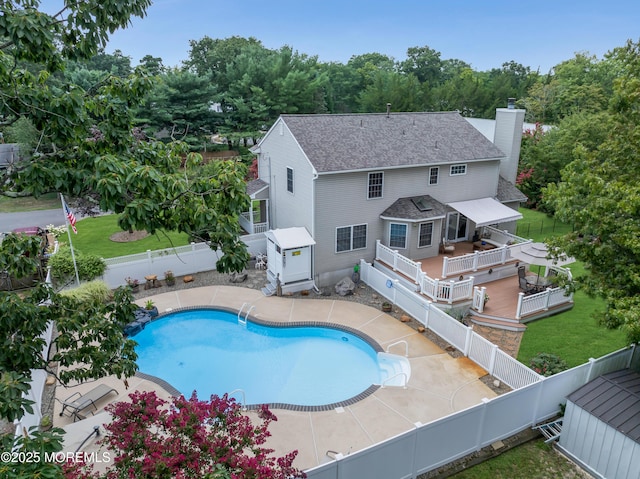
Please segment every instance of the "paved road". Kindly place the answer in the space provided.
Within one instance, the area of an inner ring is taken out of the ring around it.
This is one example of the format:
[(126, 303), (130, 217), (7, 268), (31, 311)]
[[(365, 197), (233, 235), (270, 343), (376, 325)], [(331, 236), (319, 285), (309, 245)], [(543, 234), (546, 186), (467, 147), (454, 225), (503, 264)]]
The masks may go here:
[(34, 226), (44, 227), (52, 223), (57, 226), (65, 224), (65, 217), (61, 208), (49, 210), (41, 210), (16, 213), (0, 213), (0, 232), (9, 232), (14, 229), (23, 227)]

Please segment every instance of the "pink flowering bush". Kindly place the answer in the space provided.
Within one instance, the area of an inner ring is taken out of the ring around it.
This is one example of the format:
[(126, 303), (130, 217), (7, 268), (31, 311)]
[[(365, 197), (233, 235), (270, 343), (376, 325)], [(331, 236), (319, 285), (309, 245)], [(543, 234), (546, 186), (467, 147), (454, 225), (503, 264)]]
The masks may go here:
[(69, 464), (64, 468), (67, 479), (118, 479), (122, 478), (149, 479), (223, 478), (228, 479), (282, 479), (307, 477), (306, 475), (292, 466), (297, 450), (282, 457), (273, 457), (273, 450), (263, 446), (270, 435), (268, 431), (269, 423), (277, 419), (265, 405), (259, 411), (260, 423), (255, 426), (233, 398), (212, 396), (209, 402), (198, 400), (195, 392), (189, 400), (182, 396), (173, 398), (168, 402), (156, 396), (154, 392), (135, 392), (130, 394), (131, 402), (117, 402), (105, 408), (113, 415), (113, 421), (105, 427), (109, 433), (103, 441), (114, 457), (113, 465), (106, 473), (98, 474), (88, 465)]

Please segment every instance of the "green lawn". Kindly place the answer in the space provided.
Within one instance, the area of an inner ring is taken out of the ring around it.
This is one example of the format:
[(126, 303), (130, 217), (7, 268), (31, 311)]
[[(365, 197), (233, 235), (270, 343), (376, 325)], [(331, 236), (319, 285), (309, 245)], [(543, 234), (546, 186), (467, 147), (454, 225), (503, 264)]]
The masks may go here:
[(450, 477), (454, 479), (554, 479), (558, 478), (569, 479), (578, 479), (586, 477), (576, 470), (578, 469), (542, 440), (535, 440), (524, 444), (501, 454), (497, 457), (472, 467)]
[[(574, 294), (574, 306), (571, 310), (546, 318), (529, 323), (523, 337), (518, 356), (518, 360), (528, 365), (531, 358), (541, 352), (556, 354), (571, 367), (585, 363), (591, 357), (596, 358), (626, 346), (627, 342), (624, 333), (619, 330), (609, 330), (597, 324), (597, 312), (604, 309), (605, 303), (600, 299), (588, 297), (584, 292), (579, 291)], [(539, 241), (571, 231), (571, 227), (536, 211), (520, 208), (524, 217), (519, 223), (517, 235)], [(568, 266), (575, 277), (585, 273), (582, 263), (577, 262)]]
[(0, 195), (0, 212), (5, 213), (9, 213), (39, 210), (53, 209), (58, 208), (62, 209), (61, 203), (57, 193), (48, 193), (35, 200), (32, 196), (15, 198)]
[[(172, 232), (166, 233), (162, 231), (137, 241), (121, 243), (110, 240), (111, 235), (122, 231), (117, 224), (118, 215), (107, 215), (91, 218), (84, 218), (76, 223), (78, 234), (72, 234), (72, 242), (75, 249), (86, 254), (95, 254), (104, 258), (108, 258), (133, 254), (148, 251), (186, 245), (189, 243), (187, 234)], [(65, 235), (59, 239), (64, 243), (68, 243), (68, 237)]]

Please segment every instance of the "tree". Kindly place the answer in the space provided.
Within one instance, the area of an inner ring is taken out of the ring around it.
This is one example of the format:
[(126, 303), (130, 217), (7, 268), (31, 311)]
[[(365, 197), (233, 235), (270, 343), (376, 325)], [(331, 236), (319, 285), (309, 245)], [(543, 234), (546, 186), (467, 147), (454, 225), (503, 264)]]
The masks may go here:
[(142, 125), (147, 134), (153, 134), (163, 130), (174, 133), (174, 137), (186, 142), (194, 149), (201, 149), (205, 133), (214, 131), (215, 122), (219, 122), (218, 115), (212, 108), (216, 95), (216, 90), (207, 77), (197, 75), (188, 71), (182, 71), (174, 68), (161, 75), (159, 81), (146, 97), (144, 102), (136, 112), (136, 122)]
[[(0, 417), (13, 420), (21, 417), (25, 410), (32, 411), (30, 402), (10, 392), (28, 389), (30, 369), (43, 369), (54, 374), (49, 362), (57, 363), (64, 368), (57, 376), (62, 384), (67, 384), (71, 381), (93, 379), (112, 374), (124, 378), (132, 376), (136, 371), (134, 343), (123, 336), (122, 329), (131, 319), (136, 308), (128, 291), (120, 290), (115, 293), (114, 302), (81, 302), (54, 292), (48, 285), (38, 284), (24, 296), (11, 292), (0, 292), (0, 328), (3, 340), (0, 350), (0, 388), (3, 392), (0, 396)], [(0, 245), (0, 267), (14, 277), (21, 278), (35, 274), (38, 265), (41, 242), (41, 237), (8, 234)], [(56, 323), (58, 334), (53, 341), (52, 355), (47, 351), (43, 352), (44, 340), (42, 336), (52, 322)]]
[(576, 113), (565, 118), (554, 128), (544, 133), (540, 124), (536, 124), (536, 130), (526, 132), (523, 137), (519, 167), (519, 176), (517, 183), (522, 192), (528, 196), (528, 207), (536, 208), (549, 213), (553, 213), (548, 204), (542, 201), (542, 189), (551, 183), (558, 183), (561, 178), (561, 170), (574, 160), (578, 151), (595, 151), (600, 144), (605, 141), (611, 126), (611, 115), (607, 112), (599, 113)]
[(601, 320), (607, 327), (623, 327), (631, 343), (640, 340), (640, 259), (640, 179), (637, 167), (640, 154), (640, 44), (628, 42), (626, 47), (615, 54), (621, 65), (623, 74), (615, 83), (611, 108), (612, 122), (601, 126), (605, 129), (603, 142), (593, 151), (580, 146), (576, 148), (575, 158), (562, 172), (562, 182), (546, 188), (545, 194), (557, 217), (574, 225), (574, 232), (558, 240), (557, 244), (569, 254), (584, 262), (588, 274), (578, 280), (588, 293), (600, 295), (607, 301), (607, 308)]
[(424, 109), (423, 92), (422, 87), (414, 75), (403, 75), (399, 73), (382, 71), (376, 73), (373, 81), (361, 94), (359, 100), (360, 110), (364, 112), (384, 112), (386, 108), (387, 103), (390, 103), (393, 111), (420, 111)]
[[(67, 2), (57, 14), (49, 15), (37, 9), (40, 2), (29, 0), (4, 1), (0, 24), (0, 128), (4, 129), (25, 120), (35, 130), (38, 142), (9, 176), (3, 176), (0, 189), (27, 192), (36, 196), (49, 191), (58, 191), (120, 214), (119, 222), (123, 229), (145, 229), (152, 233), (163, 229), (184, 231), (209, 230), (214, 238), (212, 247), (221, 247), (226, 254), (217, 266), (220, 271), (235, 271), (244, 267), (248, 258), (246, 247), (238, 239), (238, 214), (249, 206), (244, 181), (246, 167), (234, 161), (223, 161), (200, 167), (199, 157), (188, 157), (185, 170), (180, 168), (187, 151), (186, 144), (175, 142), (164, 144), (147, 140), (132, 128), (133, 113), (153, 84), (153, 79), (141, 69), (126, 77), (109, 74), (86, 90), (61, 74), (68, 61), (84, 61), (97, 54), (113, 31), (127, 26), (132, 16), (144, 16), (151, 0), (88, 0), (80, 2)], [(60, 296), (45, 285), (38, 285), (22, 298), (14, 292), (0, 292), (0, 415), (10, 420), (20, 417), (32, 406), (21, 397), (27, 389), (30, 369), (47, 368), (49, 359), (63, 367), (57, 378), (62, 383), (114, 375), (127, 378), (136, 371), (133, 342), (123, 337), (122, 326), (133, 318), (135, 307), (128, 289), (118, 290), (110, 303), (81, 303), (73, 298)], [(38, 253), (29, 239), (9, 237), (3, 240), (0, 256), (1, 269), (19, 275), (28, 274)], [(56, 352), (49, 356), (42, 352), (44, 342), (40, 337), (52, 320), (57, 325)], [(18, 446), (40, 448), (43, 441), (53, 443), (57, 433), (34, 436), (33, 441), (21, 441)], [(2, 477), (26, 476), (19, 465), (12, 464), (2, 470)]]
[(198, 400), (194, 392), (190, 399), (174, 396), (169, 403), (159, 398), (152, 392), (137, 392), (130, 394), (131, 401), (110, 404), (106, 409), (113, 414), (113, 421), (105, 426), (110, 433), (104, 441), (115, 455), (113, 468), (103, 474), (92, 471), (92, 464), (84, 467), (73, 465), (67, 469), (67, 479), (80, 479), (134, 477), (141, 479), (201, 478), (282, 479), (306, 477), (306, 475), (292, 466), (297, 450), (279, 458), (272, 457), (273, 450), (263, 447), (269, 435), (268, 429), (270, 422), (278, 419), (264, 405), (258, 412), (260, 423), (255, 426), (236, 401), (226, 395), (222, 397), (214, 396), (208, 401)]
[(426, 83), (430, 86), (435, 86), (441, 83), (442, 77), (442, 62), (440, 58), (441, 53), (426, 46), (422, 47), (412, 47), (407, 50), (407, 59), (401, 62), (399, 66), (401, 71), (407, 74), (414, 74), (420, 83)]

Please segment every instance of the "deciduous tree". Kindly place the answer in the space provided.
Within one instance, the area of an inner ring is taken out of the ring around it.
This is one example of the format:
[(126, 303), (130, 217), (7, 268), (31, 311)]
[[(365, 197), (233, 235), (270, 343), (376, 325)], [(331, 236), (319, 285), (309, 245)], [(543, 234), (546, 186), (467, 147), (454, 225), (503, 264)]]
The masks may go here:
[(265, 405), (258, 412), (259, 424), (254, 424), (236, 401), (226, 395), (222, 397), (214, 396), (208, 401), (198, 400), (194, 392), (190, 399), (175, 396), (169, 403), (159, 398), (152, 392), (138, 392), (130, 394), (130, 401), (108, 405), (107, 410), (113, 414), (113, 421), (105, 426), (110, 433), (104, 441), (114, 456), (114, 466), (105, 473), (93, 472), (90, 464), (83, 468), (74, 463), (67, 470), (67, 479), (113, 479), (121, 477), (134, 477), (138, 479), (162, 479), (181, 478), (290, 479), (306, 477), (304, 473), (292, 466), (297, 450), (281, 457), (274, 457), (273, 450), (264, 446), (269, 434), (268, 427), (276, 418)]
[(574, 225), (574, 232), (557, 242), (569, 254), (584, 262), (588, 274), (580, 280), (586, 292), (604, 297), (607, 301), (607, 308), (601, 320), (609, 327), (622, 327), (627, 333), (630, 342), (637, 342), (640, 338), (640, 214), (640, 179), (637, 166), (640, 159), (640, 52), (640, 44), (629, 42), (626, 47), (617, 51), (616, 56), (621, 63), (623, 74), (615, 83), (614, 97), (611, 103), (612, 123), (598, 126), (606, 130), (602, 143), (593, 151), (579, 146), (576, 150), (576, 158), (562, 171), (562, 182), (548, 187), (545, 193), (559, 218)]

